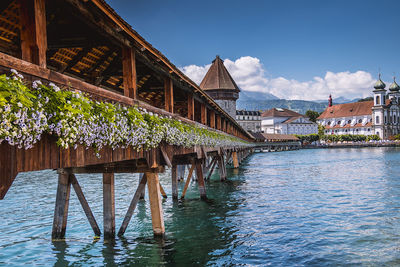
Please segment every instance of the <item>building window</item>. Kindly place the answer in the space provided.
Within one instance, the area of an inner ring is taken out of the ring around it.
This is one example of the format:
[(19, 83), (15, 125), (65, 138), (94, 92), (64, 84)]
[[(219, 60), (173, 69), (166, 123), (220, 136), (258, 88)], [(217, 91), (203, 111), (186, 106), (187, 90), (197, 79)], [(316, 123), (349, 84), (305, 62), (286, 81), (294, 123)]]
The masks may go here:
[(379, 124), (380, 122), (379, 116), (376, 116), (376, 124)]
[(351, 124), (351, 120), (348, 120), (348, 124)]
[(367, 131), (370, 131), (370, 128), (368, 128)]
[(331, 121), (328, 121), (327, 125), (331, 125)]
[(337, 123), (337, 125), (339, 125), (341, 121), (339, 120)]
[(359, 118), (358, 123), (362, 123), (362, 119), (360, 119)]
[(380, 101), (380, 96), (376, 96), (376, 105), (379, 105)]

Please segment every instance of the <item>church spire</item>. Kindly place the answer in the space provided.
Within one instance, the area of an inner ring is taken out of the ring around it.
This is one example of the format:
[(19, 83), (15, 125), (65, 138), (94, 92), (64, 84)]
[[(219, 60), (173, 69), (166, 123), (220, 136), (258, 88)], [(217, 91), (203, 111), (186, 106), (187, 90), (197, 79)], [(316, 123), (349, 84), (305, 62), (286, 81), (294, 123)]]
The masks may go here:
[(331, 107), (332, 105), (332, 98), (330, 93), (328, 101), (328, 107)]

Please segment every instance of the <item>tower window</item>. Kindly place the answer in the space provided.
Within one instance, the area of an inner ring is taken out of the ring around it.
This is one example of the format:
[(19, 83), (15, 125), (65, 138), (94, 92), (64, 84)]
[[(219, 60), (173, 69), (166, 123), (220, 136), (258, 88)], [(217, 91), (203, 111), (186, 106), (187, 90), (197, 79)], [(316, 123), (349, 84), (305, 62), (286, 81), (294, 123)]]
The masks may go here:
[(379, 116), (376, 116), (376, 124), (379, 124), (380, 122)]
[(380, 103), (380, 96), (376, 96), (376, 105), (379, 105)]

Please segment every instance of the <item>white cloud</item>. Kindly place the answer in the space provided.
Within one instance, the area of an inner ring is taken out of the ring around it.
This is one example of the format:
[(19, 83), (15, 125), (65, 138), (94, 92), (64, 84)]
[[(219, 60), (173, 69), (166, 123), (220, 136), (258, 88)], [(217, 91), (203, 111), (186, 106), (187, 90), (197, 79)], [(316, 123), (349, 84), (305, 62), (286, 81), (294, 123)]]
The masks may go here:
[[(246, 56), (233, 61), (229, 59), (224, 59), (224, 64), (240, 88), (246, 91), (257, 91), (270, 93), (280, 98), (290, 99), (319, 100), (327, 99), (329, 94), (336, 98), (341, 96), (350, 99), (358, 97), (364, 97), (371, 96), (373, 85), (375, 80), (370, 73), (363, 71), (350, 72), (348, 71), (335, 73), (330, 71), (326, 72), (324, 77), (315, 76), (312, 80), (306, 81), (301, 81), (279, 77), (275, 78), (267, 77), (267, 72), (263, 65), (258, 58)], [(200, 66), (192, 65), (181, 68), (184, 73), (199, 84), (211, 65)]]

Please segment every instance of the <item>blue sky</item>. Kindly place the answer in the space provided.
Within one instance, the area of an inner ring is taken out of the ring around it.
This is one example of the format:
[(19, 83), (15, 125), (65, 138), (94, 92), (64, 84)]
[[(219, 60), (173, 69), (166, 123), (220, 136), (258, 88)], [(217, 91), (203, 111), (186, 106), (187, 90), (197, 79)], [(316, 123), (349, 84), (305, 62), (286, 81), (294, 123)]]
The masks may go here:
[[(109, 4), (137, 31), (172, 61), (176, 65), (183, 68), (192, 65), (203, 67), (210, 63), (218, 53), (223, 58), (232, 61), (234, 66), (237, 60), (244, 57), (259, 60), (262, 75), (267, 81), (260, 85), (261, 90), (277, 94), (285, 88), (272, 88), (274, 79), (282, 78), (288, 81), (295, 81), (296, 85), (284, 84), (293, 87), (309, 82), (309, 90), (317, 90), (312, 87), (316, 82), (315, 77), (323, 78), (325, 84), (331, 82), (325, 78), (328, 72), (333, 74), (344, 73), (354, 80), (351, 84), (320, 85), (316, 87), (328, 87), (321, 90), (320, 97), (331, 91), (338, 96), (350, 91), (350, 96), (368, 96), (367, 88), (376, 77), (380, 67), (384, 81), (391, 82), (394, 71), (400, 77), (399, 59), (400, 43), (400, 1), (370, 1), (366, 0), (330, 1), (293, 0), (265, 1), (257, 0), (240, 1), (204, 0), (200, 1), (108, 0)], [(357, 71), (363, 71), (364, 83), (360, 83)], [(289, 98), (299, 98), (292, 91), (289, 87), (288, 92)], [(336, 88), (353, 86), (358, 88)], [(311, 95), (304, 98), (312, 99)], [(296, 91), (308, 90), (304, 88)]]

